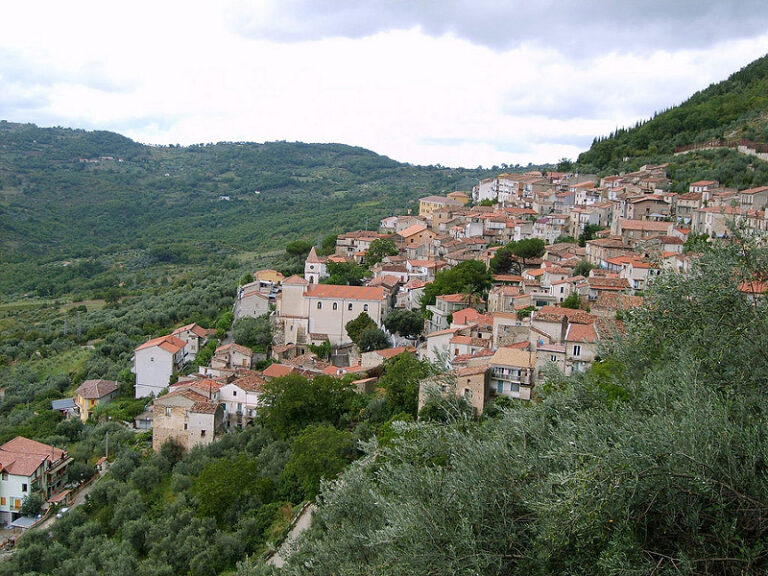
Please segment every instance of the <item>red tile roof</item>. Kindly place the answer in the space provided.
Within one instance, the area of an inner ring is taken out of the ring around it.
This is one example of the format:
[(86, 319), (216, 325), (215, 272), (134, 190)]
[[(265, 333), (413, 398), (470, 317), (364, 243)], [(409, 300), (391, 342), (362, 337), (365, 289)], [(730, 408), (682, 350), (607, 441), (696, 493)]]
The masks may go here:
[(272, 364), (262, 371), (263, 377), (272, 378), (276, 378), (280, 377), (285, 376), (294, 372), (295, 368), (291, 366), (287, 366), (282, 364)]
[(86, 399), (100, 399), (116, 391), (120, 386), (119, 382), (115, 381), (103, 380), (100, 379), (96, 380), (89, 380), (85, 381), (76, 389), (75, 393)]
[(335, 285), (313, 284), (308, 286), (305, 295), (309, 298), (320, 298), (354, 300), (363, 300), (374, 301), (383, 300), (385, 296), (383, 288), (379, 286), (373, 287), (357, 286)]
[(152, 347), (158, 347), (173, 354), (174, 354), (183, 349), (186, 343), (172, 335), (168, 335), (149, 340), (135, 349), (136, 351), (146, 349)]

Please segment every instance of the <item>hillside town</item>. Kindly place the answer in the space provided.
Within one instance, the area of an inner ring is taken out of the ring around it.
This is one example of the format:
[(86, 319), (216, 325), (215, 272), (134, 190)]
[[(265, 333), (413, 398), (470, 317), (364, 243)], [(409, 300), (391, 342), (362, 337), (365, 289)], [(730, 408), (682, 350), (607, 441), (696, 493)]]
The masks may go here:
[[(513, 401), (530, 401), (553, 367), (566, 375), (586, 371), (599, 357), (601, 340), (622, 329), (622, 314), (643, 303), (643, 291), (664, 271), (686, 274), (697, 251), (686, 243), (727, 237), (735, 225), (758, 233), (767, 231), (768, 185), (739, 191), (705, 179), (690, 184), (688, 193), (674, 194), (664, 165), (645, 166), (637, 172), (603, 177), (555, 172), (506, 173), (479, 182), (471, 191), (421, 197), (418, 212), (382, 218), (378, 230), (356, 230), (337, 235), (333, 252), (319, 256), (318, 247), (311, 247), (304, 261), (304, 274), (287, 276), (270, 269), (254, 271), (251, 281), (238, 286), (233, 318), (269, 318), (272, 340), (266, 351), (257, 351), (228, 339), (217, 341), (217, 331), (193, 323), (147, 341), (134, 350), (135, 397), (148, 399), (147, 409), (132, 422), (137, 431), (152, 430), (152, 446), (157, 452), (170, 438), (185, 450), (212, 442), (231, 429), (245, 427), (258, 415), (266, 382), (294, 373), (310, 379), (319, 374), (348, 379), (361, 393), (375, 393), (381, 365), (404, 353), (434, 365), (443, 376), (423, 380), (418, 405), (423, 406), (430, 390), (463, 398), (478, 416), (500, 397)], [(66, 502), (72, 497), (63, 482), (71, 458), (59, 448), (19, 437), (0, 446), (3, 481), (0, 485), (0, 513), (8, 523), (20, 518), (23, 499), (36, 491), (51, 503)], [(86, 380), (71, 399), (53, 400), (52, 409), (87, 422), (96, 408), (119, 396), (119, 381)], [(477, 262), (490, 269), (490, 283), (480, 294), (470, 290), (436, 294), (433, 302), (425, 303), (425, 289), (446, 271), (460, 268), (465, 262)], [(348, 333), (349, 323), (363, 317), (386, 336), (384, 343), (363, 350)], [(423, 319), (416, 335), (387, 330), (387, 318), (397, 311), (409, 311)], [(355, 265), (367, 270), (368, 277), (341, 285), (327, 283), (334, 265)], [(533, 257), (501, 256), (506, 247), (534, 239), (542, 249)], [(209, 362), (192, 373), (185, 368), (210, 341), (217, 344)], [(741, 290), (753, 296), (765, 290), (760, 282), (743, 285)], [(371, 246), (388, 248), (372, 263)]]
[[(350, 378), (362, 393), (376, 390), (375, 369), (398, 354), (411, 354), (436, 366), (449, 378), (437, 383), (443, 392), (463, 397), (479, 415), (497, 398), (530, 401), (552, 366), (567, 375), (587, 370), (599, 356), (600, 341), (622, 328), (622, 313), (643, 303), (642, 293), (663, 270), (685, 274), (696, 251), (683, 250), (689, 238), (711, 239), (727, 236), (733, 224), (764, 232), (768, 186), (739, 191), (705, 180), (690, 183), (689, 193), (674, 194), (664, 165), (645, 166), (637, 172), (600, 178), (588, 174), (544, 173), (504, 174), (481, 181), (470, 191), (420, 198), (418, 213), (382, 218), (378, 230), (359, 230), (337, 235), (334, 253), (321, 256), (313, 246), (304, 260), (304, 274), (286, 277), (274, 270), (256, 270), (251, 281), (238, 287), (233, 317), (268, 317), (274, 332), (267, 355), (230, 341), (217, 346), (210, 363), (195, 373), (177, 377), (183, 367), (215, 332), (193, 324), (146, 342), (134, 350), (135, 397), (156, 397), (150, 409), (136, 419), (136, 427), (152, 428), (155, 451), (170, 437), (186, 449), (213, 441), (230, 428), (246, 426), (260, 407), (262, 386), (271, 379), (297, 372), (311, 379), (316, 373)], [(479, 262), (493, 271), (491, 284), (483, 295), (464, 292), (438, 294), (431, 304), (423, 305), (425, 289), (439, 274), (470, 261)], [(386, 347), (363, 351), (351, 339), (346, 326), (362, 314), (387, 335)], [(384, 324), (389, 314), (406, 309), (427, 317), (419, 334), (390, 333)], [(512, 258), (500, 269), (494, 258), (506, 245), (532, 239), (539, 240), (543, 250), (535, 258)], [(335, 263), (369, 267), (370, 276), (358, 285), (325, 284)], [(390, 252), (371, 265), (368, 250), (386, 240)], [(420, 404), (434, 381), (424, 381)], [(325, 345), (328, 355), (313, 353)]]

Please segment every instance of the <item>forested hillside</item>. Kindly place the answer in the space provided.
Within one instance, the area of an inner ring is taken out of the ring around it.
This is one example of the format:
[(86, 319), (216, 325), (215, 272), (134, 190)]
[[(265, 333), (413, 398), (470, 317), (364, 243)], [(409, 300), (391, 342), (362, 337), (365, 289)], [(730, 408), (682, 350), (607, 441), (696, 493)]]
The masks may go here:
[[(63, 280), (77, 272), (91, 278), (104, 267), (139, 265), (135, 253), (126, 258), (125, 251), (138, 250), (147, 260), (158, 262), (204, 263), (247, 251), (282, 248), (289, 239), (302, 238), (315, 242), (326, 234), (369, 226), (375, 229), (381, 217), (417, 209), (419, 196), (462, 189), (469, 190), (486, 171), (404, 165), (364, 149), (337, 144), (267, 143), (228, 143), (182, 147), (146, 147), (114, 133), (38, 127), (0, 122), (0, 260), (6, 269), (0, 284), (0, 293), (33, 290), (40, 278), (56, 279), (60, 269), (41, 270), (38, 265), (48, 262), (78, 262), (95, 270), (66, 270)], [(120, 255), (106, 261), (105, 255)]]
[(715, 138), (744, 138), (764, 143), (768, 140), (768, 55), (751, 63), (725, 80), (696, 93), (680, 105), (659, 113), (649, 120), (634, 127), (619, 129), (607, 137), (595, 139), (590, 149), (579, 156), (578, 163), (602, 170), (619, 166), (625, 157), (655, 157), (671, 154), (676, 146), (687, 145)]

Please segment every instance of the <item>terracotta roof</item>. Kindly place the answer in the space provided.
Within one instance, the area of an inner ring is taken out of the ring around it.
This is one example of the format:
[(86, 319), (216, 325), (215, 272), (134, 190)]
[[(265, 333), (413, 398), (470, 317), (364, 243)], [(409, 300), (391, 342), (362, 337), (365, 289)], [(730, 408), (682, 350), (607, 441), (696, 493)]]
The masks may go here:
[(490, 346), (491, 342), (489, 339), (475, 338), (469, 336), (461, 335), (457, 335), (450, 339), (450, 344), (456, 344), (472, 346), (480, 348), (486, 348)]
[(458, 294), (450, 294), (440, 295), (435, 298), (442, 300), (446, 302), (457, 303), (463, 303), (469, 301), (469, 295), (460, 293)]
[(253, 352), (250, 348), (234, 343), (230, 343), (216, 348), (215, 353), (217, 355), (221, 353), (228, 353), (231, 351), (237, 352), (246, 356), (253, 356)]
[(212, 333), (211, 331), (202, 327), (195, 323), (192, 323), (182, 327), (178, 328), (172, 332), (174, 336), (183, 332), (191, 332), (197, 336), (201, 338), (205, 338)]
[(531, 367), (535, 365), (535, 356), (530, 352), (512, 348), (503, 347), (498, 349), (494, 355), (490, 360), (490, 364), (510, 366)]
[(451, 362), (455, 365), (462, 363), (467, 362), (473, 359), (480, 359), (489, 357), (494, 355), (495, 351), (490, 348), (482, 348), (480, 349), (468, 354), (463, 354), (455, 356)]
[(152, 347), (158, 347), (170, 353), (174, 354), (183, 349), (186, 343), (172, 335), (168, 335), (149, 340), (135, 349), (136, 351), (146, 349)]
[(172, 400), (176, 398), (184, 398), (193, 404), (199, 402), (208, 402), (208, 398), (187, 386), (175, 390), (155, 399), (154, 403), (156, 404), (165, 405), (168, 400)]
[(423, 232), (427, 230), (426, 226), (422, 224), (415, 224), (403, 230), (398, 233), (398, 235), (404, 238), (407, 238), (416, 234)]
[(294, 367), (281, 364), (272, 364), (262, 371), (263, 377), (272, 378), (276, 378), (288, 375), (295, 371)]
[(533, 311), (533, 319), (545, 321), (559, 321), (565, 316), (569, 322), (586, 323), (595, 321), (595, 316), (578, 309), (573, 309), (554, 306), (545, 306), (537, 311)]
[(375, 301), (383, 300), (385, 297), (383, 288), (379, 286), (374, 287), (358, 286), (313, 284), (308, 286), (304, 296), (311, 298), (319, 298), (355, 300), (364, 300)]
[(457, 371), (457, 375), (461, 377), (464, 376), (469, 376), (483, 374), (488, 370), (489, 366), (486, 364), (481, 364), (477, 365), (473, 365), (461, 368)]
[(427, 338), (435, 336), (439, 336), (443, 335), (452, 334), (457, 332), (461, 329), (459, 328), (447, 328), (449, 329), (445, 329), (437, 331), (432, 332), (427, 335)]
[(342, 377), (348, 373), (359, 373), (366, 372), (368, 368), (363, 368), (359, 366), (342, 367), (333, 365), (329, 365), (322, 370), (321, 373), (330, 376), (337, 378)]
[(566, 333), (565, 340), (569, 342), (579, 342), (592, 343), (598, 341), (598, 337), (594, 322), (590, 324), (570, 324)]
[(76, 389), (75, 393), (86, 399), (99, 399), (116, 391), (120, 386), (119, 382), (115, 381), (103, 380), (100, 379), (96, 380), (89, 380), (85, 381)]
[(386, 359), (390, 359), (400, 355), (406, 352), (415, 353), (415, 348), (408, 346), (401, 346), (399, 347), (383, 349), (374, 352)]
[(704, 186), (717, 185), (719, 181), (709, 180), (702, 180), (700, 181), (693, 182), (689, 185), (692, 186)]
[(209, 414), (215, 414), (218, 408), (218, 404), (212, 402), (206, 401), (202, 401), (198, 402), (195, 402), (190, 410), (191, 412)]
[(283, 285), (306, 285), (310, 283), (302, 277), (297, 275), (293, 275), (283, 280)]
[(598, 290), (623, 290), (631, 288), (629, 282), (626, 278), (614, 278), (590, 277), (588, 281), (590, 288)]
[(29, 476), (47, 459), (54, 462), (66, 457), (67, 453), (61, 449), (26, 438), (22, 436), (18, 436), (0, 446), (0, 468), (14, 475)]
[(667, 222), (657, 222), (645, 220), (641, 220), (619, 219), (619, 225), (622, 230), (630, 230), (653, 231), (665, 232), (671, 227), (671, 223)]

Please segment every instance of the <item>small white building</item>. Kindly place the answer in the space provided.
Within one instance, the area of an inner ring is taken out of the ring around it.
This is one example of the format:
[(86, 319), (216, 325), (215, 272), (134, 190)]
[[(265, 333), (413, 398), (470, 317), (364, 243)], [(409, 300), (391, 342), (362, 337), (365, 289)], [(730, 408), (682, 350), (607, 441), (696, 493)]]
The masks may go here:
[(206, 329), (194, 323), (178, 328), (173, 331), (171, 335), (185, 342), (184, 357), (184, 362), (193, 360), (208, 338), (215, 331)]
[(182, 367), (185, 357), (184, 351), (186, 343), (172, 335), (168, 335), (150, 340), (135, 349), (133, 371), (136, 375), (135, 398), (147, 397), (153, 394), (156, 396), (169, 385), (171, 376)]

